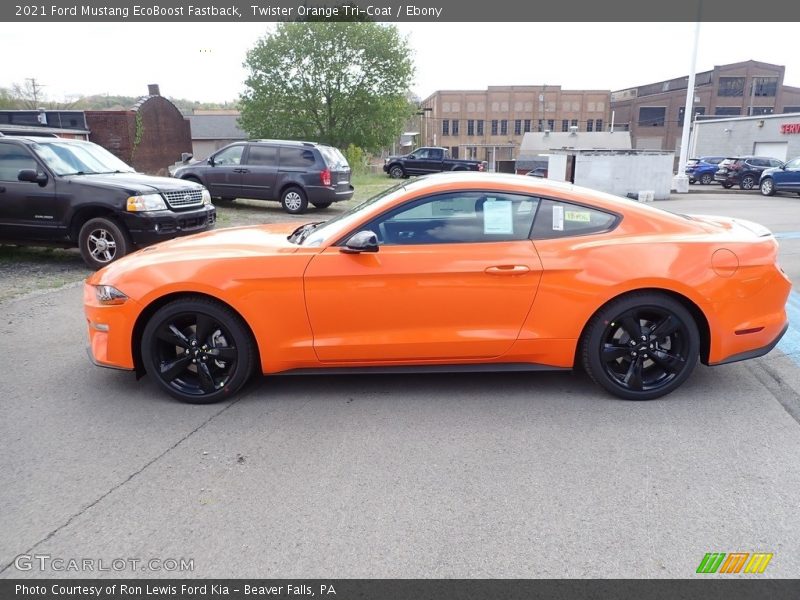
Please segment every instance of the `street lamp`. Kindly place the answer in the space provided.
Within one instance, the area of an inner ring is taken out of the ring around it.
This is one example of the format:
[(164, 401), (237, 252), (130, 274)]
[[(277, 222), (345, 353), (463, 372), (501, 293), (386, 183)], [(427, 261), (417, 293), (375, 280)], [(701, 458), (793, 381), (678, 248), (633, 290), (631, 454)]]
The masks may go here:
[(428, 146), (427, 133), (427, 125), (428, 115), (433, 109), (430, 107), (419, 107), (419, 109), (416, 113), (416, 115), (422, 117), (420, 120), (422, 121), (421, 125), (424, 132), (423, 135), (423, 144), (421, 145)]

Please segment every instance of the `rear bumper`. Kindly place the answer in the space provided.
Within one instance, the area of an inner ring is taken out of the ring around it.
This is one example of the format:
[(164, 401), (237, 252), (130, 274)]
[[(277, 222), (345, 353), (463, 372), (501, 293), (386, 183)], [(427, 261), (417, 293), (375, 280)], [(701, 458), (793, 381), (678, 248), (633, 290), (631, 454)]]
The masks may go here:
[(790, 323), (786, 322), (777, 335), (767, 344), (758, 348), (738, 353), (730, 356), (718, 362), (709, 363), (709, 366), (715, 366), (733, 363), (763, 356), (770, 352), (780, 341), (788, 329)]
[(351, 184), (344, 188), (338, 188), (323, 186), (307, 186), (306, 190), (308, 201), (312, 203), (321, 203), (345, 201), (350, 199), (354, 194), (354, 188)]

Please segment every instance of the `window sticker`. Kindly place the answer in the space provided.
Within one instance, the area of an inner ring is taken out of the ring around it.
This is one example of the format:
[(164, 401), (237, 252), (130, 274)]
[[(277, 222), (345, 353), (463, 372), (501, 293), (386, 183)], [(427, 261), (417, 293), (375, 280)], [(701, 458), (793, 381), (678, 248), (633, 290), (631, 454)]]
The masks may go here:
[(493, 198), (489, 198), (483, 205), (484, 219), (484, 234), (513, 234), (513, 207), (511, 201), (499, 201)]
[(552, 211), (552, 231), (564, 231), (564, 209), (563, 205), (554, 205)]
[(591, 223), (591, 213), (588, 211), (573, 210), (565, 211), (565, 215), (564, 217), (566, 221), (578, 222), (583, 223)]

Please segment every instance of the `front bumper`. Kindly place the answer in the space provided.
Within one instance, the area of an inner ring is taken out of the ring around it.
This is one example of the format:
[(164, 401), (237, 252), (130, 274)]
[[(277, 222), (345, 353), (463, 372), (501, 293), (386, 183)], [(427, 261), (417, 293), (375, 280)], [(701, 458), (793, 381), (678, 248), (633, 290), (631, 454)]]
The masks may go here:
[(216, 210), (212, 204), (198, 208), (184, 211), (165, 211), (133, 213), (124, 213), (122, 218), (134, 244), (138, 246), (144, 246), (181, 236), (202, 232), (213, 228), (216, 222)]

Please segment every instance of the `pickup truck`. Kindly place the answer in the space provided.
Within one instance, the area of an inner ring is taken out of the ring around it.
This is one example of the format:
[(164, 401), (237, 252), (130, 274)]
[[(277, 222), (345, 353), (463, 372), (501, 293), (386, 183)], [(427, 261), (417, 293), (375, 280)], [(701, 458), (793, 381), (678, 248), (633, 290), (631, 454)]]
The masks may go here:
[(390, 177), (395, 178), (407, 177), (411, 175), (422, 175), (446, 171), (484, 171), (486, 167), (486, 161), (451, 159), (447, 149), (440, 147), (422, 147), (409, 154), (401, 156), (391, 156), (386, 159), (383, 169)]

